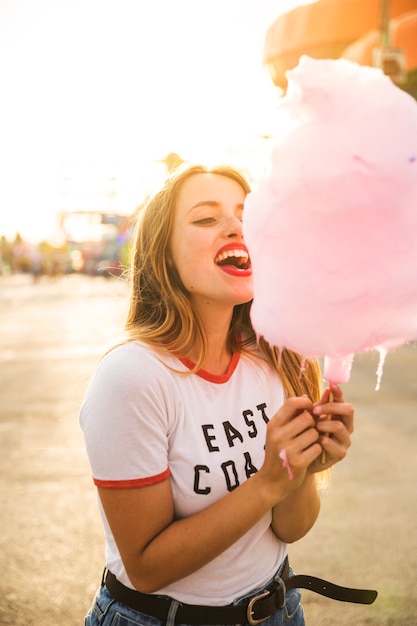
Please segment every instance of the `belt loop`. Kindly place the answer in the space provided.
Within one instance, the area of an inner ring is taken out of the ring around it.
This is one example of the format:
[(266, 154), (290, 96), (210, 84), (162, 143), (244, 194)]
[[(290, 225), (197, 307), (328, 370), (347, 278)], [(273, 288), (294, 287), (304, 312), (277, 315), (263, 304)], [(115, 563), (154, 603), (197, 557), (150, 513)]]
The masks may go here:
[(277, 581), (276, 581), (278, 585), (279, 591), (280, 600), (279, 604), (277, 608), (283, 609), (285, 607), (286, 603), (286, 589), (285, 582), (279, 577)]
[(276, 607), (281, 609), (285, 607), (286, 601), (286, 582), (288, 574), (289, 566), (288, 561), (288, 555), (283, 562), (277, 573), (274, 577), (274, 581), (276, 585), (275, 593), (279, 600)]
[(180, 605), (180, 602), (173, 600), (170, 605), (167, 617), (166, 626), (175, 626), (176, 614)]

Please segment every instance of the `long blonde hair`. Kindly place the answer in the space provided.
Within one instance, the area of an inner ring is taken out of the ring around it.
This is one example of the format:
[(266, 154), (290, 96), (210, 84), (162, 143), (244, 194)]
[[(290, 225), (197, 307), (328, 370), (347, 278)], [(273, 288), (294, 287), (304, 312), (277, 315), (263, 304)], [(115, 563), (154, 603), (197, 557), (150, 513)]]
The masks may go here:
[[(200, 357), (193, 371), (199, 369), (206, 353), (206, 338), (202, 324), (191, 306), (189, 298), (171, 258), (170, 243), (174, 213), (178, 195), (185, 181), (195, 174), (212, 173), (227, 177), (238, 183), (247, 195), (250, 190), (249, 183), (239, 171), (228, 166), (207, 167), (200, 165), (181, 167), (167, 178), (162, 188), (148, 203), (141, 213), (137, 223), (131, 260), (130, 277), (131, 290), (129, 307), (125, 328), (128, 340), (140, 340), (185, 356), (193, 347), (198, 346)], [(232, 351), (248, 351), (250, 344), (257, 343), (261, 356), (278, 372), (288, 396), (305, 394), (315, 402), (321, 397), (321, 376), (318, 364), (315, 360), (305, 360), (299, 355), (289, 350), (272, 347), (262, 337), (258, 339), (250, 321), (250, 302), (235, 306), (228, 335), (228, 348)]]

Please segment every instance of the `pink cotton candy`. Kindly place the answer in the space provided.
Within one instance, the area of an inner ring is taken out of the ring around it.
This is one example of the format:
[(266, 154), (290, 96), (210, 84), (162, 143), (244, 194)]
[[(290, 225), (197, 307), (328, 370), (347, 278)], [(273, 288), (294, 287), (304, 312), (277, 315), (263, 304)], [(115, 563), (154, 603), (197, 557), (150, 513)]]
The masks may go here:
[(353, 362), (354, 354), (350, 354), (343, 356), (338, 356), (334, 357), (330, 356), (326, 356), (324, 360), (324, 376), (329, 382), (340, 383), (346, 382), (350, 379), (350, 374)]
[(294, 473), (289, 463), (286, 451), (284, 448), (279, 454), (280, 459), (281, 457), (282, 463), (282, 467), (287, 470), (289, 480), (293, 480), (294, 476)]
[(346, 60), (318, 60), (303, 56), (298, 66), (288, 73), (288, 90), (278, 109), (278, 125), (290, 122), (287, 131), (281, 134), (272, 152), (269, 171), (247, 198), (243, 227), (252, 262), (254, 282), (254, 300), (251, 313), (255, 330), (273, 345), (294, 350), (307, 357), (325, 357), (325, 377), (332, 382), (346, 382), (349, 378), (353, 355), (371, 349), (385, 351), (417, 338), (417, 103), (411, 96), (397, 87), (379, 69), (361, 66)]

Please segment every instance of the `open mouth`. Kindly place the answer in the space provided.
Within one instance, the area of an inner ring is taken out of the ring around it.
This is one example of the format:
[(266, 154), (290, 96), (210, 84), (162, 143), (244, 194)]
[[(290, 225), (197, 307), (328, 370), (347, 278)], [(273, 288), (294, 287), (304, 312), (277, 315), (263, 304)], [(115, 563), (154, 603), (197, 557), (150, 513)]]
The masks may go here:
[(215, 259), (216, 264), (222, 267), (233, 267), (239, 270), (249, 270), (251, 267), (251, 265), (248, 253), (242, 249), (231, 249), (221, 252)]

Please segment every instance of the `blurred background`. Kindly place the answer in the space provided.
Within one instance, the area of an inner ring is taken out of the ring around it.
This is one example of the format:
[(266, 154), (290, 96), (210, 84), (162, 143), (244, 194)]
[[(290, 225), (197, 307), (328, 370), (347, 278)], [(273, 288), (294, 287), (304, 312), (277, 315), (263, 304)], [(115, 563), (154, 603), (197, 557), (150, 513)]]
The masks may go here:
[[(290, 1), (263, 0), (258, 6), (249, 0), (234, 0), (205, 2), (186, 0), (0, 0), (0, 78), (3, 91), (0, 106), (0, 233), (10, 242), (19, 234), (17, 253), (23, 255), (27, 243), (35, 257), (46, 254), (45, 246), (35, 251), (31, 245), (43, 242), (70, 251), (72, 269), (78, 270), (83, 262), (90, 273), (93, 268), (86, 245), (95, 250), (106, 241), (109, 247), (103, 253), (106, 258), (117, 256), (126, 234), (126, 221), (121, 218), (132, 216), (178, 160), (204, 162), (232, 161), (248, 170), (257, 167), (257, 153), (262, 149), (280, 89), (273, 83), (263, 61), (265, 31), (279, 12), (296, 4)], [(9, 264), (3, 261), (3, 273)]]
[(0, 77), (2, 92), (0, 107), (0, 274), (31, 271), (36, 278), (41, 274), (116, 272), (126, 259), (126, 245), (132, 218), (169, 170), (183, 161), (228, 162), (242, 168), (253, 181), (262, 173), (276, 129), (276, 107), (286, 88), (286, 71), (294, 67), (303, 53), (318, 58), (347, 58), (362, 64), (379, 66), (402, 88), (417, 98), (417, 0), (320, 0), (309, 2), (290, 0), (212, 0), (209, 4), (198, 0), (0, 0)]
[[(134, 217), (166, 175), (182, 162), (228, 162), (242, 169), (254, 184), (264, 169), (276, 131), (275, 112), (286, 89), (286, 71), (296, 66), (302, 53), (319, 58), (345, 58), (381, 68), (401, 88), (417, 98), (417, 0), (319, 0), (308, 2), (285, 0), (101, 0), (0, 0), (0, 429), (0, 555), (0, 624), (7, 626), (74, 626), (82, 622), (102, 573), (104, 542), (90, 473), (77, 420), (79, 406), (97, 360), (123, 326), (128, 288), (124, 278)], [(375, 392), (377, 361), (373, 353), (357, 358), (345, 393), (356, 406), (358, 415), (354, 445), (347, 461), (335, 471), (330, 488), (323, 495), (323, 511), (316, 528), (290, 551), (296, 571), (326, 577), (341, 584), (379, 589), (380, 595), (373, 607), (345, 605), (306, 593), (304, 602), (309, 626), (322, 624), (396, 626), (414, 625), (417, 594), (417, 536), (415, 532), (417, 472), (416, 438), (417, 354), (413, 343), (388, 355), (380, 391)]]

